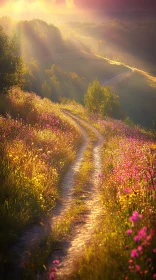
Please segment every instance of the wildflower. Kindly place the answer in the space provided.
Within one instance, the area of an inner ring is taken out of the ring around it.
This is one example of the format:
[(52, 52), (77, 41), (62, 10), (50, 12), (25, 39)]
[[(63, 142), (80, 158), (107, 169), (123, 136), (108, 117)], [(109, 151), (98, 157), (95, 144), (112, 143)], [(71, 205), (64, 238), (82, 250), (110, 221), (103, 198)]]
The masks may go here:
[(131, 235), (132, 234), (132, 230), (130, 229), (129, 229), (126, 231), (127, 235)]
[(49, 275), (49, 279), (52, 280), (56, 279), (55, 278), (55, 275), (53, 271), (50, 271)]
[(131, 252), (131, 257), (136, 258), (134, 257), (138, 257), (138, 253), (136, 249), (133, 249)]
[(139, 231), (138, 233), (141, 238), (145, 238), (146, 237), (146, 233), (147, 229), (148, 228), (144, 227), (140, 230)]
[(140, 265), (136, 264), (136, 270), (137, 272), (140, 271)]
[(53, 264), (59, 264), (61, 262), (59, 260), (55, 260), (54, 259)]
[(137, 210), (136, 212), (135, 210), (132, 215), (129, 219), (131, 220), (129, 221), (135, 222), (139, 219), (143, 218), (142, 217), (142, 214), (138, 214)]
[(125, 193), (130, 194), (131, 192), (130, 188), (125, 188), (124, 191)]
[(142, 251), (142, 246), (138, 246), (137, 250), (140, 252)]
[(140, 236), (135, 236), (134, 239), (135, 242), (139, 242), (140, 240)]
[(153, 251), (153, 253), (156, 253), (156, 248), (154, 248)]
[(156, 274), (153, 274), (153, 279), (156, 279)]

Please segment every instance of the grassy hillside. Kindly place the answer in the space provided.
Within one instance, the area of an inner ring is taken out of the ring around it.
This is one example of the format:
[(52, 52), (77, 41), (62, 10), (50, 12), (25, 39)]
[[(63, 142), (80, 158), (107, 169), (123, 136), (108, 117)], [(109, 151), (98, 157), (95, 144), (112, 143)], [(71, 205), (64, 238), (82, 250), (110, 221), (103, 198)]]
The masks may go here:
[(99, 23), (93, 21), (91, 22), (81, 22), (69, 23), (68, 26), (72, 29), (72, 34), (78, 37), (84, 42), (88, 43), (91, 47), (94, 52), (98, 52), (105, 56), (109, 57), (116, 60), (118, 59), (125, 62), (130, 65), (143, 69), (148, 72), (154, 75), (156, 74), (156, 61), (155, 48), (156, 42), (155, 29), (156, 21), (154, 16), (148, 17), (144, 16), (140, 17), (132, 13), (130, 14), (122, 13), (124, 14), (117, 14), (112, 17), (111, 16)]
[(108, 63), (101, 60), (92, 55), (85, 53), (90, 50), (83, 42), (72, 39), (73, 38), (64, 39), (66, 34), (60, 31), (59, 28), (52, 24), (48, 24), (42, 20), (36, 19), (28, 21), (22, 21), (16, 22), (8, 18), (4, 17), (0, 19), (0, 24), (4, 29), (5, 33), (10, 37), (15, 34), (19, 45), (19, 52), (25, 64), (25, 74), (24, 72), (25, 86), (25, 90), (35, 92), (41, 96), (50, 98), (52, 100), (58, 102), (60, 97), (68, 97), (73, 98), (80, 102), (83, 102), (83, 97), (89, 82), (96, 78), (106, 80), (113, 76), (117, 75), (124, 71), (125, 67), (110, 66)]
[(155, 279), (156, 275), (156, 242), (155, 219), (156, 209), (155, 205), (156, 193), (156, 143), (151, 133), (135, 126), (128, 125), (124, 122), (106, 118), (100, 119), (88, 118), (83, 108), (72, 105), (67, 108), (98, 128), (104, 136), (105, 140), (102, 149), (102, 170), (99, 175), (100, 179), (100, 186), (99, 193), (103, 207), (99, 224), (95, 231), (95, 233), (91, 238), (89, 245), (87, 246), (83, 255), (80, 259), (74, 260), (75, 266), (75, 270), (69, 279), (87, 279), (89, 280), (102, 279), (114, 280), (119, 279)]
[[(127, 63), (145, 68), (146, 70), (150, 70), (137, 62), (144, 62), (141, 57), (147, 50), (149, 56), (153, 55), (154, 44), (151, 40), (151, 32), (153, 35), (153, 29), (154, 21), (150, 22), (140, 22), (137, 28), (134, 22), (126, 21), (124, 25), (119, 21), (108, 21), (102, 24), (88, 23), (74, 23), (66, 29), (60, 29), (52, 24), (48, 24), (45, 22), (37, 19), (29, 21), (21, 21), (17, 22), (5, 17), (0, 19), (0, 23), (3, 27), (5, 32), (11, 37), (15, 33), (18, 44), (18, 55), (21, 55), (25, 65), (23, 68), (21, 65), (21, 71), (17, 70), (21, 77), (21, 82), (25, 90), (35, 92), (42, 97), (50, 98), (53, 101), (60, 102), (61, 98), (70, 98), (82, 103), (89, 83), (97, 78), (101, 84), (110, 79), (122, 73), (127, 72), (127, 68), (123, 65), (111, 64), (109, 60), (103, 59), (94, 55), (91, 51), (97, 52), (109, 57), (122, 60)], [(126, 115), (130, 117), (135, 123), (151, 128), (156, 120), (155, 106), (156, 90), (155, 84), (151, 84), (147, 77), (134, 72), (130, 77), (116, 83), (114, 90), (120, 97), (120, 101), (124, 109)], [(151, 26), (151, 31), (148, 35), (151, 49), (148, 50), (147, 45), (142, 42), (142, 53), (139, 59), (140, 52), (137, 37), (141, 28), (141, 38), (143, 39), (144, 30), (149, 30)], [(72, 29), (71, 37), (65, 39), (66, 35)], [(129, 59), (125, 56), (122, 47), (127, 53)], [(134, 48), (136, 53), (132, 53)], [(109, 49), (110, 54), (106, 53)], [(134, 45), (132, 48), (132, 41)], [(119, 44), (121, 49), (119, 51)]]
[[(42, 99), (35, 94), (24, 92), (17, 88), (12, 88), (6, 96), (1, 95), (0, 99), (3, 104), (3, 113), (0, 117), (0, 177), (1, 183), (0, 196), (1, 236), (0, 240), (1, 250), (1, 268), (3, 273), (6, 266), (9, 270), (10, 256), (9, 247), (20, 235), (27, 225), (42, 221), (42, 217), (52, 215), (54, 207), (61, 197), (60, 184), (65, 173), (74, 159), (78, 148), (82, 140), (81, 133), (73, 120), (62, 113), (61, 109), (65, 109), (80, 117), (87, 122), (84, 128), (89, 135), (90, 143), (86, 151), (80, 170), (75, 179), (75, 192), (71, 207), (67, 213), (62, 218), (54, 234), (46, 239), (41, 246), (30, 253), (31, 257), (29, 263), (21, 263), (24, 270), (23, 279), (36, 279), (36, 275), (46, 267), (47, 259), (54, 245), (59, 246), (57, 244), (70, 236), (71, 228), (78, 222), (84, 219), (82, 213), (86, 208), (84, 197), (88, 191), (89, 178), (94, 167), (92, 163), (92, 148), (97, 139), (87, 124), (91, 124), (99, 130), (105, 138), (101, 151), (102, 157), (102, 169), (98, 177), (100, 178), (99, 193), (102, 204), (102, 211), (96, 231), (81, 258), (77, 260), (74, 271), (70, 279), (117, 279), (154, 279), (156, 272), (155, 262), (156, 254), (155, 215), (156, 211), (155, 204), (155, 191), (156, 187), (155, 172), (156, 163), (155, 159), (156, 153), (155, 134), (150, 131), (146, 131), (138, 127), (128, 125), (123, 122), (107, 118), (101, 119), (88, 115), (84, 107), (74, 102), (65, 105), (53, 103), (46, 98)], [(46, 273), (50, 275), (47, 269)]]
[(156, 112), (155, 108), (156, 100), (156, 83), (153, 84), (149, 79), (140, 74), (134, 71), (131, 75), (124, 80), (120, 81), (115, 85), (114, 86), (114, 92), (116, 92), (120, 97), (120, 101), (123, 108), (126, 113), (131, 119), (134, 123), (137, 123), (145, 127), (152, 128), (156, 128)]
[(79, 131), (73, 122), (63, 115), (58, 105), (50, 102), (48, 99), (42, 99), (34, 94), (24, 92), (17, 88), (13, 88), (9, 92), (7, 96), (1, 96), (0, 100), (3, 101), (3, 113), (5, 108), (6, 114), (0, 117), (0, 179), (1, 183), (0, 198), (0, 212), (1, 218), (0, 225), (1, 231), (0, 235), (1, 257), (1, 261), (4, 261), (10, 242), (14, 241), (18, 237), (19, 233), (26, 225), (38, 220), (44, 215), (48, 215), (53, 208), (60, 197), (61, 191), (59, 187), (61, 180), (70, 164), (74, 160), (77, 149), (81, 142), (81, 136)]

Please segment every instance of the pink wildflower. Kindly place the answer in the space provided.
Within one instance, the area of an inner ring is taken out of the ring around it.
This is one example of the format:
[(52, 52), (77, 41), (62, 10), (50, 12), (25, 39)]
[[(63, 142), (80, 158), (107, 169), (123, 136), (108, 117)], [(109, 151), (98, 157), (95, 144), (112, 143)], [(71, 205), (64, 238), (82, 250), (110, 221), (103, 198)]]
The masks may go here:
[(138, 246), (137, 250), (140, 252), (142, 251), (142, 246)]
[(143, 218), (142, 217), (142, 214), (138, 214), (137, 210), (136, 212), (135, 210), (132, 215), (129, 219), (130, 221), (135, 222), (139, 219)]
[(59, 264), (61, 262), (59, 260), (55, 260), (54, 259), (53, 264)]
[(138, 253), (136, 249), (133, 249), (131, 252), (131, 257), (136, 258), (134, 257), (138, 257)]
[(125, 188), (124, 191), (125, 193), (130, 194), (131, 192), (130, 188)]
[(156, 274), (153, 274), (153, 279), (156, 279)]
[(129, 229), (126, 231), (127, 235), (131, 235), (132, 234), (132, 230), (130, 229)]
[(135, 236), (134, 239), (135, 242), (139, 242), (140, 240), (140, 236)]
[(153, 253), (156, 253), (156, 248), (154, 248), (153, 251)]
[(136, 264), (136, 270), (137, 272), (140, 271), (140, 265)]
[(146, 237), (146, 233), (147, 229), (148, 228), (144, 227), (140, 230), (139, 231), (138, 233), (141, 238), (145, 238)]
[(55, 274), (53, 270), (51, 270), (49, 274), (49, 280), (54, 280), (55, 278)]

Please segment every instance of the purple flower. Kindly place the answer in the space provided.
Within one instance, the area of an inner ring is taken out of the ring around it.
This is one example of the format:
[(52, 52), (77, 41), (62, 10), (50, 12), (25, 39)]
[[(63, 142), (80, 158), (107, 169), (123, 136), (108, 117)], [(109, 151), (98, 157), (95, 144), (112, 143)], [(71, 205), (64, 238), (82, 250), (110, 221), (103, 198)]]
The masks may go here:
[(131, 257), (136, 258), (134, 257), (138, 257), (138, 253), (136, 249), (133, 249), (131, 252)]

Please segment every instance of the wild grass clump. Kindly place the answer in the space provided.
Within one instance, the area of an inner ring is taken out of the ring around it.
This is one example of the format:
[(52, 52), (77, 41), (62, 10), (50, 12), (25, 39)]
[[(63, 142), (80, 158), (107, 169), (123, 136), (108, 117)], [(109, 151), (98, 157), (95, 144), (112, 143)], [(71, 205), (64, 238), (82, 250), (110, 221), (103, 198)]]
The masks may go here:
[(101, 176), (103, 183), (100, 190), (100, 194), (103, 207), (101, 222), (94, 235), (90, 246), (86, 248), (84, 256), (76, 263), (76, 273), (72, 275), (71, 279), (86, 279), (90, 280), (103, 279), (107, 280), (126, 279), (156, 279), (156, 230), (155, 232), (156, 224), (155, 218), (156, 210), (156, 146), (155, 141), (149, 138), (150, 134), (143, 130), (135, 127), (129, 127), (121, 121), (115, 121), (109, 119), (105, 120), (98, 120), (98, 124), (105, 135), (105, 140), (102, 153), (103, 163), (103, 168)]
[(77, 148), (81, 141), (80, 131), (73, 122), (63, 115), (58, 106), (46, 99), (42, 99), (34, 94), (24, 92), (14, 87), (5, 98), (7, 106), (7, 112), (4, 116), (0, 116), (0, 180), (1, 184), (0, 195), (0, 214), (1, 218), (0, 222), (1, 234), (0, 232), (1, 260), (7, 253), (9, 244), (16, 239), (19, 233), (26, 225), (39, 219), (43, 214), (47, 215), (51, 209), (55, 206), (56, 200), (59, 199), (61, 190), (59, 189), (60, 182), (69, 165), (75, 157)]

